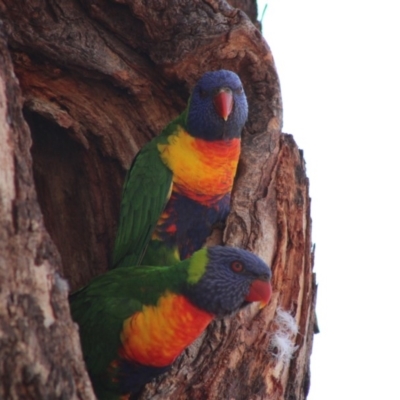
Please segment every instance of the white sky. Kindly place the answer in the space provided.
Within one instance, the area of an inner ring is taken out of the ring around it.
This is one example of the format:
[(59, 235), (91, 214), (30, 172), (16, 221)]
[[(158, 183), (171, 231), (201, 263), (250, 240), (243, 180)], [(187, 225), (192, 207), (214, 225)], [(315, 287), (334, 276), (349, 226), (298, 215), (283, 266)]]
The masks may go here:
[[(308, 400), (400, 400), (400, 313), (399, 290), (400, 270), (399, 252), (400, 246), (400, 159), (399, 148), (400, 126), (400, 3), (395, 0), (366, 1), (270, 0), (263, 21), (263, 33), (273, 52), (281, 82), (284, 112), (284, 132), (292, 134), (305, 155), (312, 199), (313, 241), (316, 245), (315, 271), (319, 285), (317, 312), (321, 333), (315, 336), (312, 360), (311, 390)], [(259, 0), (259, 19), (266, 1)]]

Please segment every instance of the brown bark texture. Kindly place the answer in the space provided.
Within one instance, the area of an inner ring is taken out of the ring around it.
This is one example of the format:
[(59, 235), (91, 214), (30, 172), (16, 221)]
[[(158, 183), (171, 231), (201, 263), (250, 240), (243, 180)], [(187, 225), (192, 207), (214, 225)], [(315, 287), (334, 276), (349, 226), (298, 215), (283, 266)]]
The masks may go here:
[(67, 302), (68, 284), (57, 272), (60, 266), (60, 257), (45, 229), (33, 182), (30, 133), (22, 114), (22, 100), (4, 35), (0, 32), (0, 236), (0, 399), (42, 399), (49, 398), (70, 399), (74, 398), (85, 399), (94, 398), (79, 348), (79, 338), (70, 317)]
[(1, 35), (0, 46), (0, 195), (0, 398), (11, 399), (94, 399), (82, 359), (76, 327), (70, 319), (64, 277), (73, 291), (107, 270), (117, 226), (122, 183), (133, 158), (139, 149), (184, 109), (191, 87), (205, 71), (223, 68), (237, 72), (243, 81), (249, 104), (249, 118), (242, 136), (242, 152), (232, 199), (232, 210), (223, 232), (215, 232), (209, 243), (221, 242), (253, 251), (272, 266), (274, 294), (270, 305), (260, 311), (255, 304), (241, 311), (238, 315), (218, 321), (175, 362), (172, 371), (146, 387), (142, 399), (306, 399), (309, 385), (309, 365), (315, 320), (316, 287), (312, 270), (310, 203), (304, 160), (292, 137), (281, 133), (282, 109), (279, 82), (271, 51), (258, 29), (255, 1), (189, 0), (39, 0), (0, 0)]

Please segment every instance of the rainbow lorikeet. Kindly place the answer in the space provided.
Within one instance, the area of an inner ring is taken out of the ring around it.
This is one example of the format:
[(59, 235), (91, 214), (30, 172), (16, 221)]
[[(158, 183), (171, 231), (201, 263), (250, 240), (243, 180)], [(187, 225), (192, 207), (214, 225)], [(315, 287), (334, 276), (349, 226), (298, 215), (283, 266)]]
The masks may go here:
[(70, 295), (70, 305), (73, 319), (79, 324), (81, 341), (84, 357), (98, 400), (126, 398), (135, 398), (145, 384), (153, 378), (166, 371), (173, 362), (205, 329), (214, 318), (228, 315), (248, 303), (258, 301), (264, 306), (269, 301), (271, 294), (271, 270), (260, 258), (245, 250), (227, 247), (215, 246), (197, 251), (188, 259), (167, 267), (148, 266), (144, 267), (138, 266), (114, 269), (96, 278), (89, 285)]
[(231, 71), (221, 70), (205, 73), (194, 88), (185, 111), (168, 125), (161, 134), (143, 147), (134, 160), (125, 180), (122, 198), (119, 225), (113, 255), (112, 266), (155, 265), (168, 265), (188, 257), (203, 246), (214, 225), (225, 220), (230, 208), (230, 195), (239, 158), (241, 133), (248, 116), (247, 100), (239, 77)]

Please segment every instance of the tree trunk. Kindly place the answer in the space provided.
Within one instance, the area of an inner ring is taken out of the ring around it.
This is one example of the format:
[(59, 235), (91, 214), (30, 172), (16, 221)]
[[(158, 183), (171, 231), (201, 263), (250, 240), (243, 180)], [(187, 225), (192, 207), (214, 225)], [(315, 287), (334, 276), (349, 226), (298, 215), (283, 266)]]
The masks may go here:
[(43, 220), (35, 192), (32, 173), (32, 159), (29, 151), (31, 143), (29, 130), (23, 118), (21, 110), (22, 100), (3, 32), (0, 36), (0, 199), (0, 358), (0, 399), (70, 399), (74, 398), (85, 399), (94, 398), (79, 348), (79, 340), (76, 328), (71, 320), (67, 303), (68, 283), (56, 272), (60, 265), (59, 255), (43, 225)]
[(309, 361), (312, 345), (316, 288), (312, 273), (310, 204), (304, 160), (292, 137), (281, 133), (282, 115), (279, 83), (270, 49), (258, 30), (254, 1), (230, 1), (238, 10), (221, 0), (150, 1), (116, 0), (0, 0), (0, 13), (9, 48), (1, 35), (1, 66), (0, 191), (0, 280), (0, 358), (5, 361), (0, 367), (0, 399), (94, 398), (82, 361), (77, 332), (68, 314), (66, 277), (73, 291), (107, 269), (115, 236), (123, 179), (136, 152), (185, 107), (191, 88), (204, 71), (222, 68), (235, 70), (242, 78), (249, 103), (249, 118), (243, 134), (242, 151), (232, 202), (232, 211), (223, 232), (215, 232), (209, 243), (221, 242), (248, 249), (259, 255), (272, 266), (274, 294), (270, 305), (260, 311), (253, 305), (235, 316), (213, 323), (204, 335), (177, 360), (171, 372), (146, 387), (142, 399), (306, 399), (309, 383)]

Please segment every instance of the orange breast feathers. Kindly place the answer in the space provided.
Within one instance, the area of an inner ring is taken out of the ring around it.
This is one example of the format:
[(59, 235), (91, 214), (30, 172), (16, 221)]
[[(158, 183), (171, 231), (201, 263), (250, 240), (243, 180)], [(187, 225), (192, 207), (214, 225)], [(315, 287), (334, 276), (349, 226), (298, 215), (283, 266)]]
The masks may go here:
[(201, 203), (208, 204), (210, 200), (218, 200), (231, 191), (240, 153), (240, 139), (223, 140), (211, 142), (192, 137), (185, 130), (181, 129), (168, 138), (169, 144), (159, 144), (158, 147), (163, 161), (173, 172), (174, 190)]
[(193, 306), (184, 296), (168, 293), (161, 298), (156, 306), (145, 306), (141, 312), (136, 313), (124, 322), (123, 331), (121, 335), (122, 347), (119, 354), (125, 359), (145, 365), (156, 367), (163, 367), (171, 364), (181, 352), (197, 338), (204, 330), (212, 320), (214, 316)]

